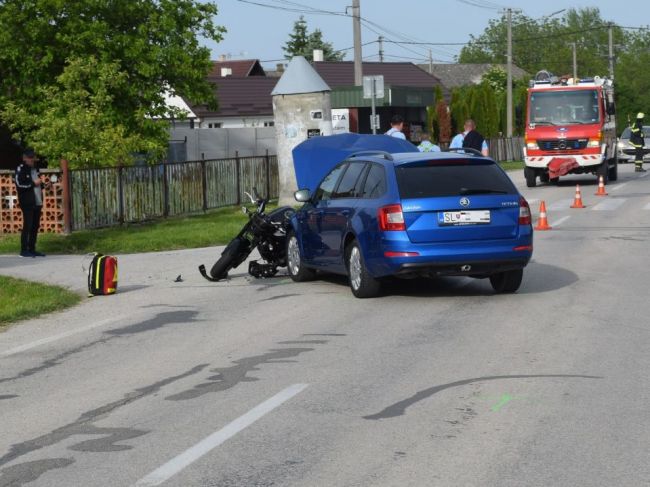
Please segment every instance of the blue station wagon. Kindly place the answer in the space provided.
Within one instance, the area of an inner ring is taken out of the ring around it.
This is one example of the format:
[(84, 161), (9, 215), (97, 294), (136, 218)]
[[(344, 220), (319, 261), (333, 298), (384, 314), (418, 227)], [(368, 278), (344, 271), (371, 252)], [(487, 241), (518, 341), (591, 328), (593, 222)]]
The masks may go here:
[(532, 256), (533, 238), (530, 207), (504, 171), (491, 159), (467, 152), (423, 153), (390, 153), (367, 151), (350, 155), (327, 174), (314, 192), (305, 189), (295, 192), (296, 200), (305, 204), (295, 213), (287, 238), (287, 259), (289, 275), (295, 282), (314, 279), (318, 271), (347, 275), (354, 295), (360, 298), (374, 297), (380, 293), (382, 280), (387, 277), (448, 276), (467, 276), (477, 278), (488, 278), (496, 293), (513, 293), (519, 288), (525, 267)]

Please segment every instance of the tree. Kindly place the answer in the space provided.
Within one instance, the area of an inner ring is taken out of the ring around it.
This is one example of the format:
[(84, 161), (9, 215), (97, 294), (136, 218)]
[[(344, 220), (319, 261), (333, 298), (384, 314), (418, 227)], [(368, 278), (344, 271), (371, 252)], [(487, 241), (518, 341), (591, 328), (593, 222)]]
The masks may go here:
[(285, 58), (290, 59), (295, 56), (304, 56), (308, 61), (313, 61), (313, 50), (319, 49), (324, 51), (324, 60), (329, 61), (340, 61), (344, 58), (345, 53), (335, 51), (332, 44), (323, 40), (323, 35), (321, 31), (317, 29), (310, 33), (308, 32), (307, 23), (302, 15), (294, 24), (294, 29), (289, 35), (289, 39), (282, 48), (285, 53)]
[[(120, 71), (118, 63), (101, 63), (94, 57), (70, 60), (57, 80), (57, 85), (39, 87), (40, 95), (50, 101), (44, 109), (36, 113), (9, 100), (3, 114), (13, 123), (9, 128), (31, 127), (29, 139), (35, 150), (42, 154), (54, 154), (69, 161), (76, 167), (91, 167), (95, 165), (118, 165), (128, 163), (136, 152), (146, 152), (159, 156), (164, 148), (155, 143), (159, 138), (167, 139), (167, 126), (143, 115), (134, 120), (140, 125), (129, 131), (115, 111), (115, 99), (111, 93), (122, 91), (128, 82), (128, 77)], [(152, 139), (140, 134), (158, 135)]]
[(451, 135), (452, 131), (451, 126), (451, 120), (449, 112), (449, 108), (445, 100), (441, 98), (436, 105), (436, 117), (438, 121), (438, 143), (449, 143), (451, 139)]
[[(0, 5), (0, 120), (14, 130), (15, 134), (51, 160), (56, 161), (65, 154), (73, 167), (91, 164), (86, 151), (93, 139), (101, 147), (112, 145), (119, 157), (109, 158), (111, 162), (128, 163), (132, 152), (162, 152), (168, 143), (165, 121), (153, 122), (157, 118), (168, 118), (176, 113), (165, 105), (165, 92), (179, 93), (196, 103), (216, 104), (213, 87), (205, 79), (211, 66), (209, 48), (199, 46), (199, 37), (220, 41), (225, 28), (215, 25), (213, 18), (217, 13), (216, 5), (195, 0), (86, 0), (82, 2), (62, 2), (58, 0), (4, 0)], [(95, 163), (103, 162), (96, 156)]]
[[(513, 15), (513, 57), (515, 64), (532, 74), (544, 68), (560, 75), (572, 73), (572, 42), (577, 44), (578, 65), (579, 71), (583, 77), (603, 74), (607, 72), (607, 61), (608, 23), (601, 16), (598, 8), (584, 8), (580, 9), (570, 9), (560, 18), (549, 18), (535, 19), (519, 14)], [(491, 20), (483, 33), (477, 37), (471, 36), (470, 42), (461, 51), (459, 63), (506, 63), (507, 20), (503, 17)], [(614, 28), (614, 40), (617, 44), (623, 41), (624, 33), (620, 28)]]
[(290, 59), (294, 56), (301, 55), (299, 56), (304, 56), (307, 51), (309, 36), (306, 21), (302, 15), (294, 24), (293, 32), (289, 33), (289, 39), (282, 48), (285, 53), (285, 58)]
[(322, 33), (318, 28), (309, 35), (306, 56), (311, 62), (313, 59), (313, 51), (317, 49), (323, 50), (325, 61), (342, 61), (346, 53), (335, 51), (332, 44), (324, 41), (322, 37)]
[[(598, 8), (569, 9), (561, 18), (534, 19), (517, 14), (513, 18), (513, 57), (516, 64), (532, 75), (544, 68), (558, 75), (572, 75), (572, 43), (576, 42), (576, 51), (579, 77), (602, 76), (608, 74), (608, 34), (609, 22), (603, 19)], [(627, 116), (633, 117), (638, 111), (650, 111), (650, 82), (644, 70), (650, 60), (650, 30), (628, 30), (612, 24), (616, 60), (615, 71), (615, 91), (619, 133), (625, 126)], [(505, 63), (507, 28), (505, 17), (490, 21), (484, 32), (478, 36), (472, 36), (468, 45), (463, 48), (459, 57), (459, 63)], [(520, 133), (524, 131), (525, 119), (526, 89), (524, 83), (515, 82), (514, 105), (516, 127)], [(502, 108), (501, 125), (502, 132), (505, 112)]]
[(499, 66), (492, 66), (489, 70), (482, 75), (481, 82), (486, 84), (496, 93), (505, 93), (507, 86), (507, 74), (505, 70)]

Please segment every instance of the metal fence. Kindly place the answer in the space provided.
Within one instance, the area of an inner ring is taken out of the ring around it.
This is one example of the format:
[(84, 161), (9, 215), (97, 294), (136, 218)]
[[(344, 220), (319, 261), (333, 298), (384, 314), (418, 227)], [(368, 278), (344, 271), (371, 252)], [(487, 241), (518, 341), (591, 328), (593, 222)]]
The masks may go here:
[(268, 156), (242, 157), (145, 166), (74, 170), (70, 171), (70, 182), (72, 225), (73, 230), (94, 228), (145, 221), (161, 217), (191, 214), (211, 209), (238, 204), (245, 199), (244, 192), (256, 187), (260, 194), (277, 199), (279, 192), (277, 156)]

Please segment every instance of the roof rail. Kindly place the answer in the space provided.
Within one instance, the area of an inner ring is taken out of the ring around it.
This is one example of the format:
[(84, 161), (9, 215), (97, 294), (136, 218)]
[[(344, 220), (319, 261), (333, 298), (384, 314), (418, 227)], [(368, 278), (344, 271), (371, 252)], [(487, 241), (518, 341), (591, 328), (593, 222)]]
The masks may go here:
[(467, 153), (472, 155), (479, 156), (483, 157), (483, 156), (482, 152), (476, 149), (472, 148), (450, 148), (445, 151), (447, 152), (456, 152)]
[(347, 157), (351, 158), (363, 156), (370, 156), (372, 155), (377, 156), (381, 156), (388, 160), (393, 161), (394, 159), (392, 154), (388, 152), (379, 150), (366, 150), (362, 151), (359, 151), (352, 154)]

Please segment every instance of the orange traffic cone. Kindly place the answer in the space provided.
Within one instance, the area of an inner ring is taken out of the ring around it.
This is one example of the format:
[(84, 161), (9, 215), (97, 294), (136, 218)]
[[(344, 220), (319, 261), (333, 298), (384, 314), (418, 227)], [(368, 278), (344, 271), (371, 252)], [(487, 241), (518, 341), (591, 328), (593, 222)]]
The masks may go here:
[(608, 194), (605, 189), (604, 177), (602, 176), (603, 175), (599, 176), (599, 181), (597, 193), (594, 194), (597, 196), (607, 196)]
[(579, 184), (577, 184), (576, 187), (575, 197), (574, 202), (571, 206), (571, 208), (585, 208), (585, 206), (582, 201), (581, 192)]
[(546, 208), (544, 200), (540, 205), (538, 224), (533, 229), (542, 231), (547, 230), (551, 230), (552, 228), (548, 223)]

